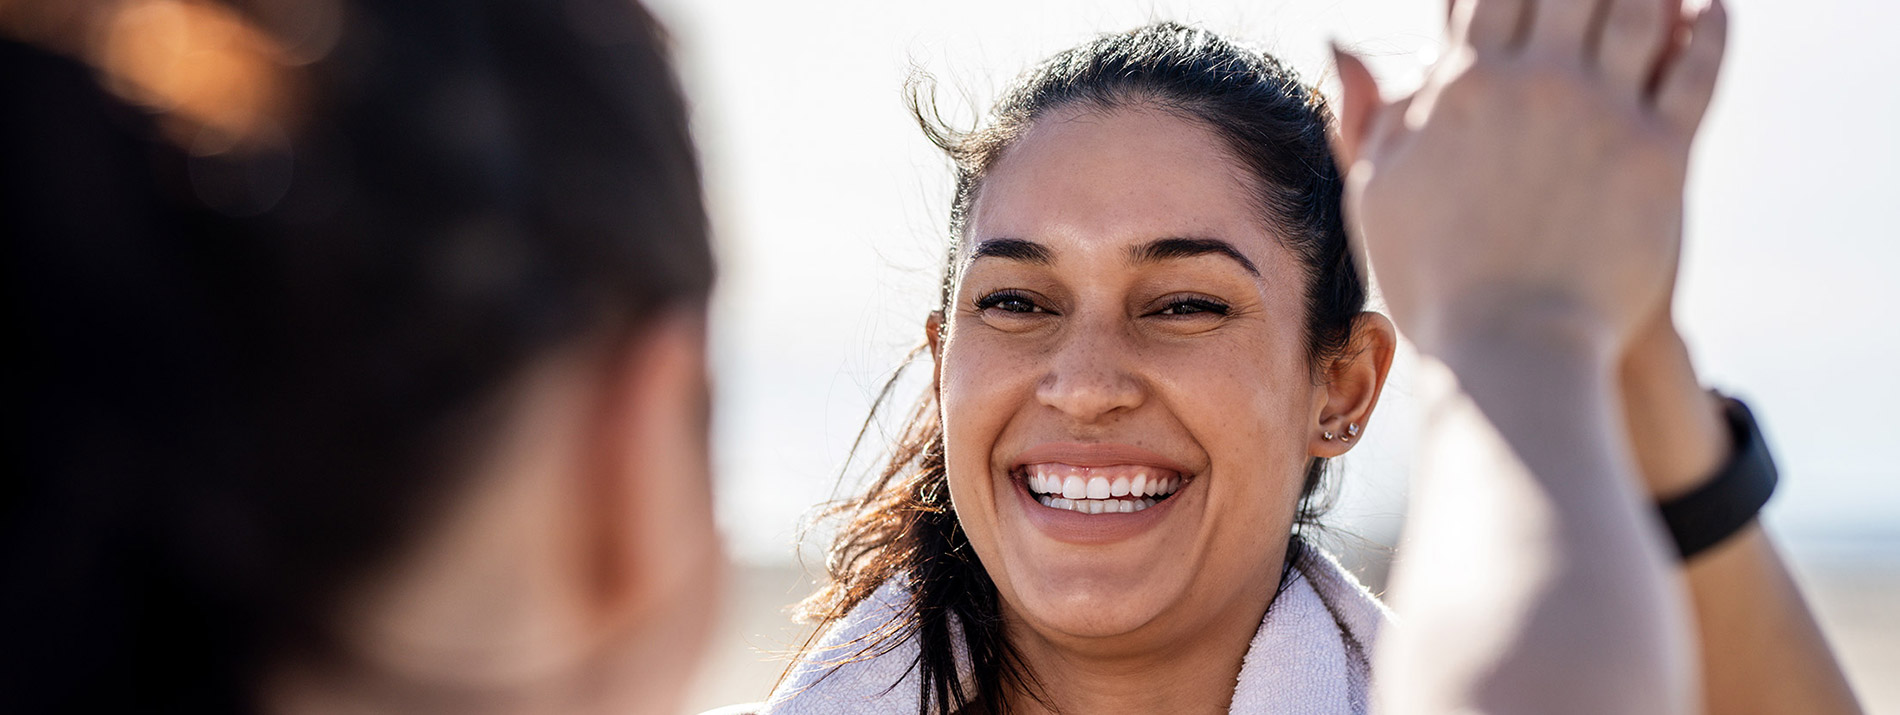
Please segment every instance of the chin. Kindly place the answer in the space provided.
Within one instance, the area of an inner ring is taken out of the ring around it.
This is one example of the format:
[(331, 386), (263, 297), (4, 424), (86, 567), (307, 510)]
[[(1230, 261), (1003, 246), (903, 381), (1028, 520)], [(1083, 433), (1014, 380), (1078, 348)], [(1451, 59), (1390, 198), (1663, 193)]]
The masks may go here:
[(1108, 501), (1136, 502), (1140, 509), (1094, 511), (1072, 503), (1051, 505), (1062, 486), (1033, 471), (1016, 469), (995, 479), (996, 520), (992, 548), (978, 550), (1011, 615), (1050, 635), (1099, 638), (1133, 634), (1179, 618), (1202, 560), (1195, 553), (1201, 534), (1200, 521), (1206, 512), (1205, 496), (1190, 476), (1170, 472), (1159, 487), (1111, 496)]
[(1017, 569), (1017, 574), (1027, 570), (1026, 578), (1016, 578), (1009, 590), (1002, 595), (1008, 613), (1039, 631), (1077, 638), (1109, 638), (1137, 633), (1162, 621), (1187, 589), (1171, 584), (1160, 583), (1139, 573), (1083, 574), (1074, 573), (1038, 575), (1033, 565), (1028, 569)]

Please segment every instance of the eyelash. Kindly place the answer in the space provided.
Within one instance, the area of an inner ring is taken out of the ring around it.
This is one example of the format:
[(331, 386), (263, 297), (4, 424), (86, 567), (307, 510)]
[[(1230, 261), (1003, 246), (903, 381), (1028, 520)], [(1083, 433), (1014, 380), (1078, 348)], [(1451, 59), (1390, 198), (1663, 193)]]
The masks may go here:
[[(1228, 305), (1217, 301), (1201, 298), (1178, 298), (1171, 301), (1161, 310), (1155, 314), (1170, 317), (1184, 317), (1198, 313), (1210, 313), (1217, 316), (1224, 316), (1228, 314), (1230, 309)], [(1169, 312), (1183, 308), (1190, 308), (1189, 312)]]
[(1020, 291), (1012, 290), (1001, 290), (981, 297), (976, 301), (975, 306), (980, 311), (999, 307), (1006, 302), (1018, 302), (1029, 306), (1029, 310), (1016, 310), (1004, 309), (1007, 313), (1028, 314), (1040, 312), (1045, 313), (1051, 312), (1036, 304), (1030, 296)]
[[(1029, 295), (1017, 290), (1002, 290), (980, 297), (974, 304), (978, 310), (1002, 309), (1007, 312), (1019, 314), (1053, 313), (1035, 302)], [(1185, 297), (1169, 301), (1164, 307), (1152, 314), (1167, 317), (1183, 317), (1203, 313), (1224, 316), (1230, 312), (1230, 306), (1210, 299)], [(1001, 307), (1007, 303), (1018, 303), (1028, 306), (1028, 309), (1011, 309)]]

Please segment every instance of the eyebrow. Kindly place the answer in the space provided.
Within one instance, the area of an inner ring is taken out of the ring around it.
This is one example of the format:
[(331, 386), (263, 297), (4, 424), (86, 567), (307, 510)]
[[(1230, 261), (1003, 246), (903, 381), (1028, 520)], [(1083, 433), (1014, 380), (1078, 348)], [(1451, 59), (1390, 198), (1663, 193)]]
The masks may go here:
[(1248, 272), (1258, 278), (1261, 274), (1255, 264), (1227, 241), (1211, 238), (1176, 237), (1160, 239), (1131, 248), (1131, 258), (1138, 263), (1149, 263), (1205, 255), (1221, 255), (1232, 259)]
[[(1231, 244), (1223, 240), (1211, 238), (1172, 237), (1160, 239), (1130, 248), (1130, 258), (1137, 263), (1150, 263), (1206, 255), (1220, 255), (1230, 258), (1248, 272), (1257, 277), (1261, 275), (1256, 265)], [(1051, 252), (1041, 244), (1027, 240), (1012, 238), (988, 239), (978, 244), (971, 254), (971, 260), (986, 257), (1000, 258), (1042, 265), (1052, 265), (1054, 261)]]
[(1049, 250), (1040, 244), (1026, 240), (1011, 238), (988, 239), (977, 245), (971, 255), (972, 259), (987, 257), (1001, 258), (1044, 265), (1052, 265), (1053, 257)]

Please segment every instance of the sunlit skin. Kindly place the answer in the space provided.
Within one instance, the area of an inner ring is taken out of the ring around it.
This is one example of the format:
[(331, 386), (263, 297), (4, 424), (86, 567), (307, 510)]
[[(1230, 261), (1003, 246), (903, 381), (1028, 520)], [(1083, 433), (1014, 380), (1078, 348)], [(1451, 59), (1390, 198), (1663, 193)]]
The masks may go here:
[[(1304, 279), (1296, 259), (1262, 218), (1250, 181), (1211, 129), (1167, 112), (1139, 106), (1109, 110), (1068, 107), (1041, 118), (993, 165), (974, 206), (952, 305), (930, 323), (944, 424), (950, 490), (959, 520), (1001, 595), (1010, 638), (1059, 705), (1088, 711), (1224, 709), (1242, 658), (1278, 584), (1305, 467), (1313, 456), (1337, 456), (1351, 445), (1321, 435), (1366, 423), (1390, 362), (1395, 336), (1383, 317), (1367, 313), (1358, 323), (1364, 351), (1314, 367), (1306, 359)], [(1020, 478), (1024, 462), (1044, 459), (1059, 461), (1137, 461), (1182, 472), (1186, 486), (1147, 513), (1086, 516), (1043, 506), (1028, 497)], [(1080, 539), (1074, 525), (1116, 517), (1132, 526)]]
[(718, 610), (723, 558), (712, 519), (703, 309), (670, 310), (630, 339), (592, 339), (549, 351), (500, 392), (498, 425), (470, 455), (464, 484), (393, 558), (349, 584), (331, 621), (334, 653), (287, 652), (266, 670), (258, 710), (273, 713), (399, 712), (468, 713), (675, 713)]
[[(1437, 487), (1429, 464), (1415, 472), (1403, 562), (1390, 583), (1408, 624), (1381, 639), (1374, 698), (1386, 712), (1629, 712), (1695, 709), (1681, 616), (1678, 567), (1692, 595), (1706, 712), (1858, 713), (1852, 693), (1772, 545), (1753, 527), (1679, 568), (1660, 543), (1634, 544), (1652, 511), (1621, 483), (1634, 460), (1650, 500), (1678, 495), (1707, 480), (1733, 448), (1670, 317), (1690, 146), (1711, 100), (1727, 42), (1728, 15), (1722, 0), (1685, 9), (1678, 0), (1453, 0), (1446, 54), (1417, 92), (1386, 103), (1365, 64), (1346, 52), (1338, 55), (1343, 92), (1336, 154), (1349, 169), (1346, 202), (1391, 308), (1424, 354), (1444, 359), (1486, 416), (1466, 424), (1506, 432), (1517, 454), (1536, 467), (1462, 459), (1438, 471), (1449, 477)], [(1536, 516), (1535, 499), (1518, 499), (1502, 510), (1475, 508), (1467, 494), (1564, 493), (1548, 501), (1557, 517)], [(1452, 581), (1428, 565), (1436, 561), (1534, 564), (1535, 568), (1471, 568)], [(1565, 526), (1562, 539), (1521, 539), (1505, 534), (1539, 520)], [(1542, 624), (1527, 625), (1498, 614), (1542, 612)], [(1460, 422), (1455, 408), (1436, 412), (1437, 422)], [(1542, 484), (1523, 492), (1528, 472)]]

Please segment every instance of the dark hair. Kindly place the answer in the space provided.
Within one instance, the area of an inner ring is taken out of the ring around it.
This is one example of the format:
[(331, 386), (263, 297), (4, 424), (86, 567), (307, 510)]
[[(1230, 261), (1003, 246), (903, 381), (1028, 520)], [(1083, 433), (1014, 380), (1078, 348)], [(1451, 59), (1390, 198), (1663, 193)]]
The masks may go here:
[[(949, 129), (915, 83), (910, 106), (928, 138), (955, 162), (956, 185), (939, 308), (948, 311), (954, 292), (961, 240), (984, 177), (995, 159), (1037, 119), (1058, 108), (1077, 106), (1101, 110), (1140, 106), (1168, 112), (1206, 125), (1224, 139), (1232, 156), (1251, 173), (1262, 220), (1274, 229), (1306, 270), (1306, 355), (1318, 381), (1322, 364), (1349, 349), (1354, 320), (1366, 308), (1366, 288), (1350, 254), (1341, 213), (1342, 179), (1327, 142), (1332, 118), (1323, 97), (1272, 56), (1240, 46), (1208, 31), (1172, 23), (1158, 23), (1095, 40), (1063, 52), (1036, 66), (1010, 86), (983, 127), (966, 133)], [(906, 578), (911, 608), (897, 628), (879, 630), (886, 640), (916, 638), (921, 711), (953, 712), (973, 702), (996, 710), (1009, 686), (1036, 696), (1040, 689), (1006, 642), (996, 589), (963, 534), (948, 495), (941, 425), (934, 393), (926, 391), (913, 409), (884, 466), (861, 496), (835, 504), (826, 515), (844, 522), (827, 556), (828, 584), (802, 604), (802, 614), (824, 626), (835, 623), (889, 579)], [(1314, 526), (1328, 505), (1325, 460), (1314, 458), (1307, 468), (1288, 562), (1305, 548), (1297, 529)], [(974, 682), (962, 682), (955, 657), (959, 628)], [(893, 377), (876, 402), (881, 408), (896, 382)]]
[[(0, 210), (15, 317), (12, 418), (19, 458), (0, 513), (0, 612), (6, 620), (1, 702), (11, 711), (251, 711), (259, 666), (289, 649), (325, 649), (325, 624), (340, 589), (424, 527), (467, 470), (457, 460), (497, 422), (507, 384), (532, 360), (583, 338), (633, 339), (647, 317), (672, 305), (704, 305), (714, 270), (685, 106), (657, 23), (633, 0), (440, 2), (355, 2), (342, 13), (334, 47), (308, 65), (280, 58), (266, 68), (291, 82), (277, 134), (252, 147), (176, 147), (177, 112), (138, 110), (96, 80), (95, 67), (22, 43), (0, 41)], [(192, 5), (267, 27), (265, 4)]]

